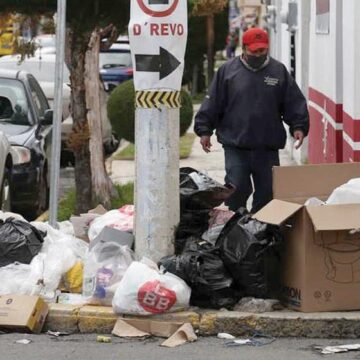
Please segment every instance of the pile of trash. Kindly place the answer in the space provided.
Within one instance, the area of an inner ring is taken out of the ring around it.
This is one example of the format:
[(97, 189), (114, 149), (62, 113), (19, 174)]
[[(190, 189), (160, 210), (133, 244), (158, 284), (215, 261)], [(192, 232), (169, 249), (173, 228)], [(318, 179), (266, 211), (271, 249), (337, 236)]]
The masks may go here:
[(134, 239), (133, 231), (134, 217), (134, 208), (132, 204), (108, 212), (100, 206), (86, 213), (59, 224), (59, 229), (55, 229), (46, 223), (36, 222), (30, 223), (17, 214), (0, 213), (0, 295), (17, 294), (39, 296), (47, 302), (56, 302), (68, 304), (85, 304), (113, 306), (115, 313), (146, 315), (183, 310), (191, 305), (212, 308), (232, 308), (244, 297), (269, 297), (273, 285), (269, 279), (274, 279), (267, 269), (276, 269), (269, 261), (279, 258), (282, 239), (277, 228), (253, 220), (244, 208), (235, 213), (219, 207), (235, 190), (232, 186), (222, 185), (193, 168), (181, 168), (180, 173), (180, 191), (181, 219), (176, 233), (175, 255), (164, 257), (157, 265), (148, 259), (137, 259), (133, 251)]
[[(174, 255), (163, 257), (157, 265), (148, 259), (137, 259), (133, 251), (134, 205), (128, 205), (108, 212), (100, 206), (86, 213), (59, 224), (59, 229), (55, 229), (45, 222), (28, 222), (18, 214), (0, 212), (0, 295), (14, 294), (38, 296), (48, 302), (113, 306), (115, 313), (146, 315), (187, 309), (190, 305), (209, 308), (247, 309), (250, 304), (253, 308), (266, 309), (269, 305), (253, 299), (278, 299), (280, 290), (280, 265), (284, 242), (280, 227), (266, 224), (254, 219), (245, 209), (240, 209), (235, 213), (220, 205), (233, 194), (234, 188), (229, 185), (223, 185), (197, 170), (188, 167), (180, 169), (180, 222), (176, 232)], [(326, 202), (313, 198), (307, 201), (313, 205), (320, 205), (356, 202), (360, 196), (360, 179), (354, 179), (334, 190)]]
[(251, 218), (245, 209), (239, 209), (237, 213), (218, 208), (234, 191), (233, 187), (221, 184), (192, 168), (181, 168), (180, 173), (180, 222), (175, 241), (176, 255), (166, 257), (160, 260), (160, 264), (168, 271), (183, 279), (191, 288), (191, 305), (218, 309), (223, 308), (232, 309), (242, 297), (268, 298), (270, 296), (276, 296), (280, 288), (280, 276), (279, 272), (282, 238), (278, 227), (267, 225)]

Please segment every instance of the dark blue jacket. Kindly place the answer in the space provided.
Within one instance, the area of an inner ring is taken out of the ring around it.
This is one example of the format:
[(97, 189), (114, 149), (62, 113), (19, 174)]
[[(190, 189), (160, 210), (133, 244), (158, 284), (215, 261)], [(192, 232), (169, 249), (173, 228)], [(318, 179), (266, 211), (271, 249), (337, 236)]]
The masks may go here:
[(198, 136), (207, 135), (212, 135), (215, 129), (220, 143), (245, 149), (279, 149), (284, 148), (286, 141), (286, 132), (282, 121), (289, 125), (291, 135), (296, 130), (302, 130), (306, 136), (309, 130), (309, 117), (305, 98), (296, 83), (283, 64), (271, 58), (267, 65), (258, 71), (253, 71), (244, 64), (237, 56), (220, 67), (213, 81), (209, 92), (195, 118), (195, 131)]

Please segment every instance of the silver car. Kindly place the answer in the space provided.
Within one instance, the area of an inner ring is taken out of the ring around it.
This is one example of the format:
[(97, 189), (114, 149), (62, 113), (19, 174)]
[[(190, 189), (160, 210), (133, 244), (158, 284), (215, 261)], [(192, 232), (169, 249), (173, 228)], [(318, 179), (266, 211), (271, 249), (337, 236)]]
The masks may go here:
[(21, 155), (17, 151), (13, 152), (11, 146), (3, 132), (0, 131), (0, 182), (1, 186), (0, 189), (0, 207), (2, 211), (11, 211), (11, 197), (10, 180), (13, 163), (14, 159), (16, 162), (16, 157)]

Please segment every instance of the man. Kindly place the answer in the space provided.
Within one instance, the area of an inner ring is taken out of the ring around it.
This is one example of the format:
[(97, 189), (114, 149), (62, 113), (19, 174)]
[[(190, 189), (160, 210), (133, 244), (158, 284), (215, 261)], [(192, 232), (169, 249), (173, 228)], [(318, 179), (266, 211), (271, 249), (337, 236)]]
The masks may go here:
[(286, 69), (284, 65), (269, 56), (269, 40), (266, 31), (259, 28), (251, 28), (243, 34), (243, 55), (230, 60), (220, 67), (213, 81), (208, 94), (195, 118), (195, 133), (201, 137), (200, 142), (205, 152), (210, 152), (211, 146), (211, 136), (215, 129), (218, 140), (223, 146), (225, 153), (226, 182), (235, 186), (237, 190), (226, 203), (231, 210), (235, 211), (241, 207), (246, 207), (247, 200), (253, 192), (252, 177), (255, 189), (253, 200), (252, 213), (256, 212), (268, 203), (272, 198), (272, 166), (279, 166), (279, 154), (278, 150), (284, 148), (286, 141), (286, 133), (283, 122), (289, 125), (291, 135), (296, 139), (296, 148), (300, 147), (309, 130), (309, 118), (306, 101), (298, 86)]

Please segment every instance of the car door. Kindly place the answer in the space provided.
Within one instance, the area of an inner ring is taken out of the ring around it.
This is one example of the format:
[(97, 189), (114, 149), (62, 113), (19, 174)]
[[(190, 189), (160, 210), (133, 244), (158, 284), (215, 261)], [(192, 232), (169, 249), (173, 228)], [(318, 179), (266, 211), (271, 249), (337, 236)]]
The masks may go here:
[[(40, 86), (37, 81), (32, 75), (28, 74), (28, 82), (31, 95), (31, 99), (33, 106), (35, 114), (35, 121), (37, 128), (37, 138), (39, 142), (39, 147), (38, 149), (47, 160), (48, 165), (50, 164), (50, 160), (52, 131), (52, 126), (50, 125), (45, 126), (40, 124), (40, 122), (44, 117), (46, 111), (50, 109), (48, 102)], [(39, 153), (40, 157), (42, 155)]]

